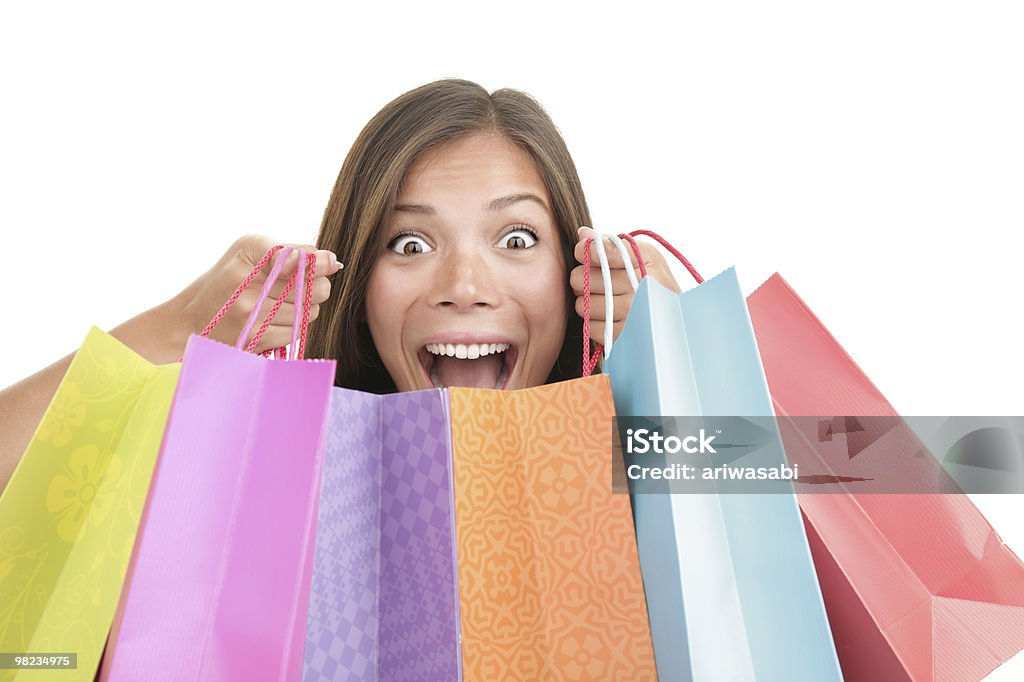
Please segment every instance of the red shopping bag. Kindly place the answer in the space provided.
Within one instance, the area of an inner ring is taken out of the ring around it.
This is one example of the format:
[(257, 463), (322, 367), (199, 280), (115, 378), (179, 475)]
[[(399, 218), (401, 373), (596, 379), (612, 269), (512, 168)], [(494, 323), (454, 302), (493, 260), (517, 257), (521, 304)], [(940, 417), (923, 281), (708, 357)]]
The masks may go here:
[[(1024, 647), (1024, 565), (1002, 540), (965, 494), (868, 494), (800, 494), (800, 504), (840, 662), (847, 682), (912, 680), (977, 681)], [(895, 410), (780, 275), (776, 274), (746, 299), (771, 393), (779, 414), (897, 417)], [(808, 440), (785, 439), (791, 457), (810, 447)]]

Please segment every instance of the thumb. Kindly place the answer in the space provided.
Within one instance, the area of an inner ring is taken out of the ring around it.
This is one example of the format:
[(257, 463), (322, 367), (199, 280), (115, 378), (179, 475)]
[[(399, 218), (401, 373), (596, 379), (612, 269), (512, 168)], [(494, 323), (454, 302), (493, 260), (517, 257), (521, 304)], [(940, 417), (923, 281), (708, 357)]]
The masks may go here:
[[(596, 249), (598, 245), (599, 237), (598, 233), (589, 227), (584, 226), (578, 228), (577, 232), (579, 240), (574, 249), (574, 257), (577, 262), (581, 264), (585, 263), (585, 256), (588, 250), (590, 251), (592, 265), (597, 260)], [(589, 245), (589, 249), (584, 248), (587, 243), (586, 239), (591, 239), (595, 241)]]

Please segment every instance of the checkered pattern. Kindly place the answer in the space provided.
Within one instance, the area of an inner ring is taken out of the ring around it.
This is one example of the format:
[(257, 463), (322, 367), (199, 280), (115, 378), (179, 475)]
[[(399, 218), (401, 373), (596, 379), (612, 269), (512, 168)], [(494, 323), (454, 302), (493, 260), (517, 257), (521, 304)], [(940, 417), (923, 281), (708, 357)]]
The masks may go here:
[(459, 651), (456, 631), (458, 619), (452, 533), (453, 529), (447, 422), (440, 390), (385, 396), (382, 418), (383, 453), (381, 511), (380, 673), (383, 680), (457, 680), (459, 673)]
[(332, 395), (325, 455), (304, 662), (304, 680), (377, 680), (379, 613), (378, 603), (379, 589), (378, 558), (379, 554), (380, 418), (381, 406), (379, 397), (336, 388)]
[(304, 680), (459, 680), (458, 616), (449, 461), (450, 452), (444, 397), (440, 390), (382, 396), (334, 389), (318, 522), (316, 554), (305, 653)]

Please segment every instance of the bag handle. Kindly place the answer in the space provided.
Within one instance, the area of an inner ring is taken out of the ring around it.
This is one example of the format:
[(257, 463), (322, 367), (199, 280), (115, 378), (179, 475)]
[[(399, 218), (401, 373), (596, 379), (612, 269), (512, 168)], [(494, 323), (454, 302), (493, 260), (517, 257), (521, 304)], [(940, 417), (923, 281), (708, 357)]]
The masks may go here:
[(647, 276), (647, 270), (638, 245), (636, 241), (630, 234), (623, 233), (618, 236), (629, 243), (636, 257), (641, 274), (640, 277), (641, 280)]
[[(298, 343), (296, 354), (296, 359), (303, 359), (304, 357), (307, 338), (312, 299), (316, 265), (316, 257), (315, 253), (310, 253), (306, 255), (307, 265), (307, 272), (304, 287), (305, 291), (303, 296), (302, 313), (300, 323)], [(293, 342), (295, 334), (293, 325)]]
[[(283, 247), (280, 251), (255, 303), (253, 308), (235, 343), (235, 348), (241, 350), (244, 343), (253, 327), (272, 286), (276, 283), (285, 262), (293, 249), (289, 247)], [(268, 326), (279, 309), (281, 303), (284, 299), (283, 294), (268, 314), (264, 324)], [(291, 288), (286, 285), (286, 290)]]
[[(598, 358), (603, 355), (606, 360), (611, 349), (613, 338), (613, 332), (614, 300), (612, 295), (605, 295), (605, 319), (604, 344), (598, 344), (591, 355), (590, 350), (590, 271), (591, 267), (590, 244), (596, 240), (589, 238), (584, 243), (584, 281), (583, 286), (584, 292), (583, 335), (583, 359), (582, 376), (586, 377), (591, 375), (597, 364)], [(612, 290), (611, 275), (603, 240), (599, 240), (600, 248), (596, 249), (600, 265), (604, 289), (609, 294)]]
[[(641, 229), (632, 231), (628, 235), (628, 239), (632, 246), (639, 261), (643, 263), (638, 246), (632, 237), (643, 235), (654, 239), (679, 260), (695, 279), (698, 284), (704, 283), (704, 279), (686, 258), (666, 240), (655, 232), (647, 230)], [(643, 272), (641, 279), (646, 276), (646, 272)]]
[[(312, 253), (307, 254), (300, 248), (295, 272), (286, 284), (281, 294), (246, 348), (248, 352), (254, 351), (264, 333), (269, 327), (291, 289), (298, 283), (292, 338), (292, 354), (295, 359), (303, 359), (307, 336), (312, 294), (312, 284), (315, 272), (316, 256)], [(294, 249), (281, 245), (275, 245), (267, 251), (199, 335), (207, 338), (234, 304), (274, 255), (278, 255), (256, 302), (234, 346), (240, 349), (248, 336), (273, 285), (277, 280), (285, 262)], [(264, 357), (275, 356), (280, 359), (288, 359), (287, 348), (280, 347), (263, 352)], [(303, 259), (307, 265), (305, 277), (301, 277)]]
[[(606, 295), (606, 309), (605, 344), (597, 344), (591, 356), (590, 345), (589, 321), (590, 305), (590, 276), (591, 260), (589, 247), (594, 238), (588, 238), (585, 243), (584, 260), (584, 273), (583, 350), (583, 360), (582, 377), (590, 376), (597, 365), (598, 358), (602, 355), (607, 358), (612, 346), (613, 324), (608, 324), (608, 320), (613, 320), (613, 306), (612, 297)], [(659, 243), (682, 263), (694, 278), (698, 284), (703, 283), (704, 279), (686, 258), (665, 239), (653, 231), (640, 229), (618, 235), (604, 235), (618, 248), (624, 264), (631, 261), (622, 240), (629, 243), (641, 271), (640, 279), (647, 277), (648, 273), (635, 236), (648, 236)], [(611, 291), (610, 274), (602, 239), (602, 246), (597, 252), (601, 263), (602, 275), (606, 292)], [(632, 267), (627, 267), (627, 274), (635, 292), (639, 284)]]
[[(629, 280), (634, 292), (638, 289), (639, 283), (631, 263), (631, 257), (629, 252), (624, 244), (622, 239), (616, 235), (610, 234), (606, 237), (615, 245), (619, 252), (621, 257)], [(638, 260), (642, 263), (639, 252), (639, 248), (637, 246), (634, 251)], [(646, 268), (644, 266), (644, 272), (642, 276), (645, 275)]]
[[(308, 328), (312, 294), (312, 285), (315, 273), (316, 255), (299, 249), (296, 270), (285, 286), (275, 304), (246, 348), (246, 352), (253, 352), (282, 305), (288, 294), (297, 283), (292, 330), (292, 339), (289, 348), (293, 359), (303, 359)], [(274, 354), (280, 359), (288, 359), (288, 349), (282, 347), (263, 352), (264, 358)], [(305, 275), (301, 276), (304, 260), (307, 271)]]

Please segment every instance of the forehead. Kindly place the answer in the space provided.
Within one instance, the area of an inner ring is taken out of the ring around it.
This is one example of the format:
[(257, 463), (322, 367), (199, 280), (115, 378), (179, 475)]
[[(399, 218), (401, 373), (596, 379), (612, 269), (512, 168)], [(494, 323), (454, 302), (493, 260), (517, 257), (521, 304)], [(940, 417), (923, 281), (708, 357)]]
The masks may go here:
[(420, 156), (409, 169), (403, 179), (399, 193), (401, 203), (414, 202), (450, 192), (466, 193), (475, 191), (489, 196), (481, 196), (481, 201), (487, 201), (496, 196), (519, 192), (533, 192), (548, 200), (546, 187), (531, 157), (519, 147), (501, 135), (477, 133), (454, 141)]

